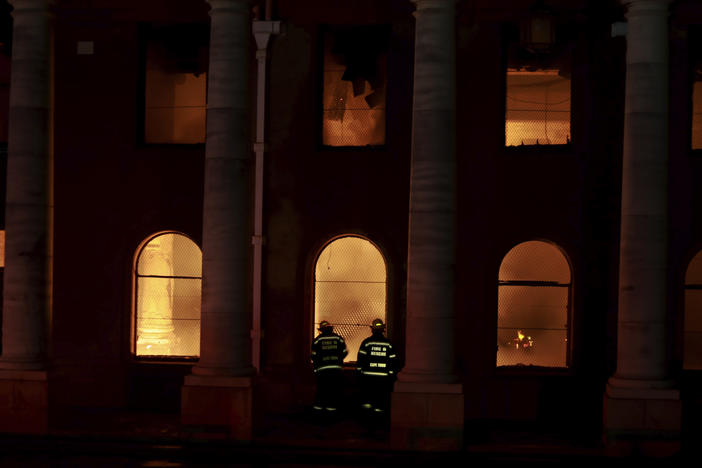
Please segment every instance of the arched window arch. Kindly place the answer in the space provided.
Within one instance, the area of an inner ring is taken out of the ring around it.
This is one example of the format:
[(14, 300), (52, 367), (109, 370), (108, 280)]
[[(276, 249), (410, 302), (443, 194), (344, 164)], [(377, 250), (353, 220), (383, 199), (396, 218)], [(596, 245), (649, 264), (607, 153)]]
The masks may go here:
[(164, 232), (152, 236), (145, 241), (136, 252), (134, 268), (134, 284), (135, 290), (133, 332), (133, 352), (138, 357), (160, 356), (188, 358), (198, 357), (200, 352), (200, 320), (202, 265), (202, 254), (200, 248), (187, 236), (174, 232)]
[(497, 366), (532, 365), (546, 367), (568, 367), (568, 352), (569, 322), (571, 302), (571, 269), (568, 261), (560, 249), (551, 243), (540, 241), (527, 241), (519, 244), (511, 249), (504, 257), (499, 270), (498, 295)]
[(386, 323), (386, 265), (385, 260), (379, 249), (370, 241), (362, 237), (349, 235), (336, 238), (327, 243), (318, 256), (315, 263), (314, 292), (314, 312), (313, 335), (317, 333), (318, 324), (322, 320), (327, 320), (334, 326), (334, 330), (346, 339), (348, 350), (346, 361), (356, 361), (358, 349), (362, 340), (370, 335), (369, 327), (373, 319), (380, 318)]
[(690, 262), (687, 269), (685, 279), (684, 318), (683, 349), (683, 369), (702, 369), (702, 252), (698, 252)]

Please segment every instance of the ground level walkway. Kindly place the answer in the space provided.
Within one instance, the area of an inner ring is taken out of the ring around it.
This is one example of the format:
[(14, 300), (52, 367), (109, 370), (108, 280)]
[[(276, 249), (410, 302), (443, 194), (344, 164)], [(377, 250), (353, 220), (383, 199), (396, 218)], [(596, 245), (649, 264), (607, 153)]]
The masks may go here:
[(268, 417), (258, 422), (253, 442), (236, 443), (186, 432), (180, 427), (178, 414), (141, 412), (83, 408), (66, 411), (53, 426), (49, 435), (38, 437), (32, 436), (0, 435), (0, 464), (1, 468), (64, 467), (223, 467), (323, 467), (428, 466), (434, 468), (472, 464), (499, 466), (551, 466), (567, 463), (595, 463), (609, 467), (634, 461), (639, 466), (683, 466), (684, 449), (680, 455), (673, 458), (645, 457), (605, 450), (596, 434), (568, 434), (553, 428), (510, 422), (478, 423), (466, 428), (464, 449), (458, 452), (411, 452), (391, 450), (387, 428), (367, 425), (355, 415), (341, 415), (333, 420), (320, 420), (309, 410), (285, 416)]

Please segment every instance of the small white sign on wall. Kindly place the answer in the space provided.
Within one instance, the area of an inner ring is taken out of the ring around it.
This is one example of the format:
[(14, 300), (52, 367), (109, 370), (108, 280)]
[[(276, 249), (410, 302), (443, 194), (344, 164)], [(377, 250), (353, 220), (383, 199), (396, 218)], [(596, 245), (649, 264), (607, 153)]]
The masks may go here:
[(94, 42), (92, 41), (78, 41), (77, 44), (77, 54), (80, 55), (92, 55), (94, 52)]

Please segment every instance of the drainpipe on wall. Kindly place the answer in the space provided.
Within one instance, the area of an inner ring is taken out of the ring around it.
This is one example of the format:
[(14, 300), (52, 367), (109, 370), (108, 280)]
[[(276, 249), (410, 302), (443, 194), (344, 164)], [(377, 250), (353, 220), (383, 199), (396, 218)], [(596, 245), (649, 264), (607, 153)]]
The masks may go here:
[(265, 20), (253, 20), (252, 29), (257, 45), (256, 57), (258, 65), (257, 80), (256, 139), (254, 143), (255, 159), (255, 195), (254, 218), (254, 232), (252, 238), (252, 243), (254, 247), (253, 268), (253, 315), (251, 335), (252, 341), (252, 364), (260, 373), (260, 357), (262, 332), (261, 327), (262, 270), (263, 231), (262, 227), (263, 207), (263, 169), (265, 149), (265, 140), (264, 135), (265, 127), (266, 89), (266, 64), (268, 43), (271, 35), (280, 34), (280, 21), (271, 21), (271, 7), (270, 2), (266, 2)]

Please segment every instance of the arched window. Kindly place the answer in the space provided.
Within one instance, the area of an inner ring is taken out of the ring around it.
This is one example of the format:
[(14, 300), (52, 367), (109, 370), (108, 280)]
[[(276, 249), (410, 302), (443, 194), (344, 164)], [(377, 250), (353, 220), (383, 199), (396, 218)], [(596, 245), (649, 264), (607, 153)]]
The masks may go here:
[(683, 345), (683, 369), (702, 369), (702, 251), (691, 260), (688, 266), (685, 278), (684, 332)]
[(559, 248), (550, 243), (539, 241), (529, 241), (517, 245), (506, 254), (499, 268), (498, 294), (497, 366), (513, 366), (530, 365), (548, 367), (567, 367), (571, 287), (571, 272), (569, 263)]
[(200, 350), (200, 317), (202, 254), (200, 249), (190, 238), (178, 233), (169, 232), (158, 234), (146, 240), (137, 252), (134, 271), (135, 303), (133, 350), (136, 356), (198, 357)]
[(325, 246), (317, 258), (315, 266), (314, 299), (314, 322), (313, 337), (317, 332), (318, 325), (321, 320), (327, 320), (334, 326), (334, 330), (346, 339), (348, 350), (346, 361), (356, 361), (358, 349), (362, 340), (370, 335), (370, 324), (376, 317), (386, 321), (386, 266), (384, 258), (378, 248), (367, 239), (356, 236), (345, 236), (334, 239)]

